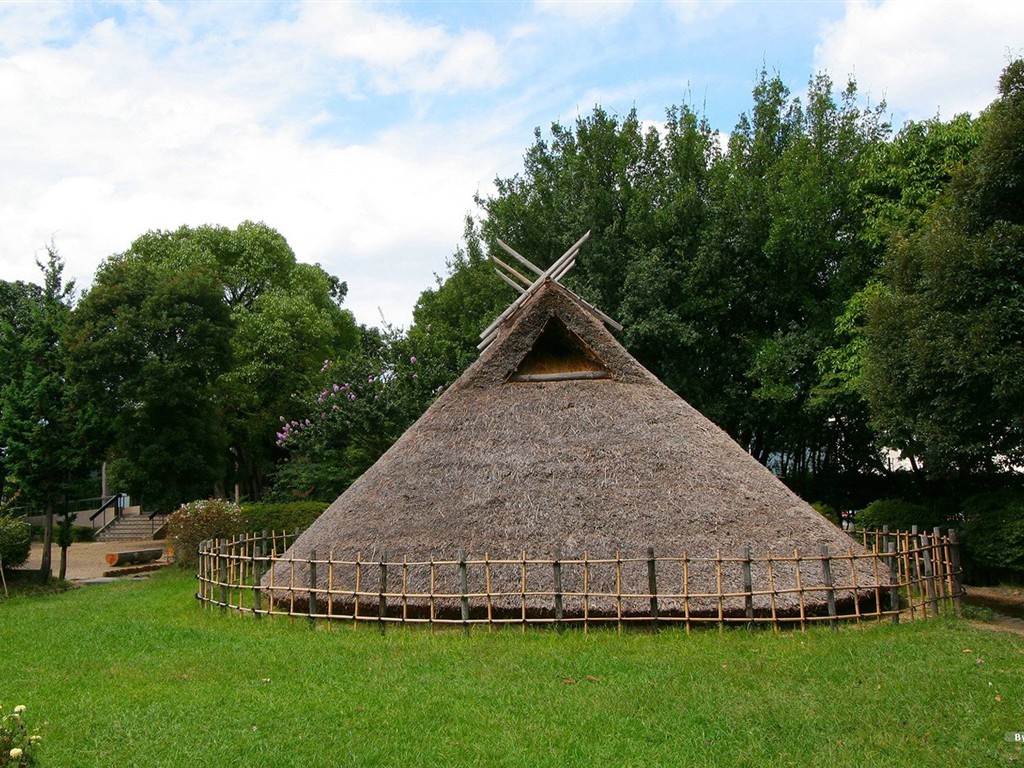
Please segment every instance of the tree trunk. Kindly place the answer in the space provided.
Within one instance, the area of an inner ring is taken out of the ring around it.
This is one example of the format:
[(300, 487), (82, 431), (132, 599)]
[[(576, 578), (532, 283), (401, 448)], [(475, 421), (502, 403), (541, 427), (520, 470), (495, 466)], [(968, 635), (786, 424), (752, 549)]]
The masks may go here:
[(62, 545), (60, 553), (59, 580), (64, 580), (66, 576), (67, 562), (67, 546)]
[(53, 507), (52, 502), (48, 500), (46, 504), (43, 545), (40, 569), (40, 578), (44, 583), (48, 582), (52, 574), (52, 568), (51, 549), (53, 533)]

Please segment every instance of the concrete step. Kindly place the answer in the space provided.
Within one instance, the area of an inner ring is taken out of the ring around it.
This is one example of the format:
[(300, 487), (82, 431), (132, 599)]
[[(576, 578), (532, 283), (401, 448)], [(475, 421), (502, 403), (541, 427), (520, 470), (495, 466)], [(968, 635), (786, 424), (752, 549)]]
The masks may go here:
[(167, 515), (159, 515), (150, 520), (148, 516), (138, 515), (129, 515), (118, 518), (96, 536), (97, 541), (123, 541), (147, 539), (152, 539), (162, 535)]

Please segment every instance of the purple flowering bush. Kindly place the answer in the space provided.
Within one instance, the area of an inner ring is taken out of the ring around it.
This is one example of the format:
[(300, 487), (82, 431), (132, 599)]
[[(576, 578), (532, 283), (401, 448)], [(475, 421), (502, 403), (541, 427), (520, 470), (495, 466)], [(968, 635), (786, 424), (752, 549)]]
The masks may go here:
[(364, 329), (361, 351), (341, 360), (325, 360), (312, 390), (298, 396), (294, 414), (281, 415), (275, 443), (289, 455), (275, 473), (275, 488), (270, 500), (283, 501), (304, 498), (331, 501), (383, 454), (445, 389), (450, 372), (442, 370), (414, 350), (407, 337), (393, 330)]

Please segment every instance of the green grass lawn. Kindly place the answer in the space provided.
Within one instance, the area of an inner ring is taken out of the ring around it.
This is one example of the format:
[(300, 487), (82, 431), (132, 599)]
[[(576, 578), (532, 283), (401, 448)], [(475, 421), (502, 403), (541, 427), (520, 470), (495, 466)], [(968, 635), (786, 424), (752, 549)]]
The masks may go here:
[(984, 766), (1024, 764), (1024, 748), (1004, 740), (1005, 732), (1024, 731), (1024, 637), (976, 629), (956, 620), (774, 634), (770, 631), (632, 632), (475, 631), (469, 633), (393, 627), (382, 637), (373, 627), (310, 630), (306, 622), (244, 618), (201, 608), (193, 597), (196, 581), (184, 572), (163, 572), (149, 580), (88, 587), (63, 594), (0, 601), (0, 700), (6, 708), (25, 703), (30, 726), (44, 721), (43, 766), (316, 766), (323, 765), (670, 766)]

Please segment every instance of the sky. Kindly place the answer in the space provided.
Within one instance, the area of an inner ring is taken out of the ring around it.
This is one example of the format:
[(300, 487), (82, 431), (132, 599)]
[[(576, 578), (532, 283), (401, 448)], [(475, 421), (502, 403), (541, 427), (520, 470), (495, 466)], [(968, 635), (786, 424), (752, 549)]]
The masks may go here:
[[(350, 286), (346, 304), (362, 324), (408, 327), (418, 295), (445, 274), (446, 261), (459, 246), (466, 214), (477, 215), (474, 196), (491, 194), (494, 180), (518, 173), (536, 128), (571, 124), (597, 106), (623, 117), (635, 108), (641, 120), (660, 126), (670, 105), (689, 104), (725, 136), (751, 106), (751, 91), (760, 69), (779, 75), (798, 96), (814, 73), (826, 71), (840, 87), (853, 75), (866, 105), (885, 100), (892, 124), (980, 111), (995, 98), (999, 73), (1012, 58), (1024, 55), (1024, 2), (1006, 1), (757, 2), (697, 0), (450, 2), (20, 2), (0, 0), (0, 280), (41, 281), (37, 261), (52, 241), (80, 290), (87, 289), (99, 263), (148, 231), (211, 224), (234, 227), (244, 220), (262, 221), (285, 236), (300, 261), (318, 263)], [(582, 233), (563, 233), (567, 247)]]

